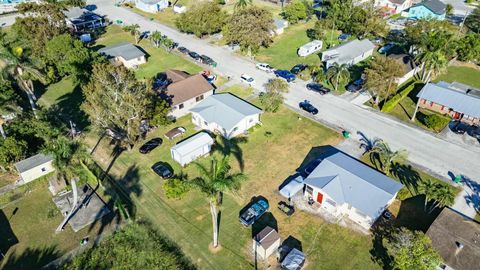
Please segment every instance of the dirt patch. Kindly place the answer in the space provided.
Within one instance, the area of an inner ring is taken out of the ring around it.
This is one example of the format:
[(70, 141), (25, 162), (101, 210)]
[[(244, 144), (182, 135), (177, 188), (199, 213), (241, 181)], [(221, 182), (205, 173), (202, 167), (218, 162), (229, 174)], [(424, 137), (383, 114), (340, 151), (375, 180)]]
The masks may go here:
[(204, 219), (205, 217), (205, 215), (200, 215), (195, 218), (197, 221), (200, 221)]
[(222, 246), (220, 244), (216, 247), (213, 247), (213, 243), (210, 243), (209, 246), (209, 251), (213, 254), (215, 254), (222, 250)]
[(449, 64), (452, 66), (466, 67), (478, 70), (480, 70), (480, 66), (477, 65), (473, 63), (470, 63), (458, 61), (453, 61)]

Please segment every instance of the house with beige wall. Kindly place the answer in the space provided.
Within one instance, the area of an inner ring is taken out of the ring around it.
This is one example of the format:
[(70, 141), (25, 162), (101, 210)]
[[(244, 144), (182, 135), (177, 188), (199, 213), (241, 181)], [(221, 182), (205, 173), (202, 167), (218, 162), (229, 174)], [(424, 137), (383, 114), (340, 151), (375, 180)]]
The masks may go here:
[(140, 65), (144, 64), (147, 62), (146, 58), (146, 54), (140, 49), (134, 45), (125, 41), (124, 43), (120, 43), (112, 46), (108, 46), (101, 49), (98, 52), (106, 57), (112, 64), (117, 65), (122, 65), (128, 68), (136, 68)]
[(323, 159), (317, 167), (304, 180), (305, 188), (304, 195), (312, 204), (316, 204), (328, 213), (335, 217), (341, 218), (345, 217), (361, 226), (367, 231), (395, 199), (398, 192), (403, 186), (402, 184), (373, 169), (359, 161), (341, 152), (338, 152)]
[(230, 139), (244, 133), (252, 127), (260, 123), (260, 116), (262, 110), (251, 104), (229, 93), (217, 94), (209, 97), (189, 110), (192, 112), (192, 122), (198, 127), (202, 129), (221, 134), (225, 138)]
[(181, 117), (190, 113), (190, 109), (214, 93), (215, 87), (206, 80), (203, 75), (199, 74), (194, 75), (190, 75), (182, 71), (176, 70), (168, 70), (166, 73), (168, 84), (166, 88), (162, 93), (162, 97), (169, 102), (171, 109), (169, 116), (174, 119)]
[(21, 178), (19, 182), (21, 184), (25, 184), (44, 176), (56, 170), (53, 166), (53, 157), (46, 155), (42, 154), (38, 154), (16, 163), (15, 162), (15, 166), (20, 175)]

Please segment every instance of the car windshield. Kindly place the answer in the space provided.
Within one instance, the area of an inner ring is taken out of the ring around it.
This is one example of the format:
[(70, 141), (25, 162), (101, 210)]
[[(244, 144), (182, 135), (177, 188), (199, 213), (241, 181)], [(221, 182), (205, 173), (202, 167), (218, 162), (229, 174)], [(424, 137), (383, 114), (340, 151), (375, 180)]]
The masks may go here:
[(250, 77), (251, 78), (247, 78), (248, 83), (249, 82), (252, 82), (254, 79)]

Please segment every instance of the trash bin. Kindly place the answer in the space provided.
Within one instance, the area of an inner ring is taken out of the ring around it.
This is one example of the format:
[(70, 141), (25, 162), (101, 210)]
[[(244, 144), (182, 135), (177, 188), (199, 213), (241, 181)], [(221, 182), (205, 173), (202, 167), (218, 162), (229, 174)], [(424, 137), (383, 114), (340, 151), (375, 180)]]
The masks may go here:
[(343, 131), (342, 133), (343, 137), (347, 139), (348, 137), (349, 139), (350, 133), (347, 131)]
[(460, 183), (463, 177), (462, 175), (458, 175), (456, 176), (455, 177), (454, 182), (456, 183)]
[(217, 63), (215, 61), (215, 64), (214, 62), (212, 66), (215, 68), (217, 67)]

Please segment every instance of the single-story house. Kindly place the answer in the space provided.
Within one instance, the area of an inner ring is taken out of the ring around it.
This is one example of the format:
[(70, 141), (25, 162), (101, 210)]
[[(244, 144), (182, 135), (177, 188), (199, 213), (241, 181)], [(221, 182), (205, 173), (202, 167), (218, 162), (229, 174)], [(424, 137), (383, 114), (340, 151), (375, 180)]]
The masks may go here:
[(310, 201), (320, 204), (321, 208), (330, 214), (336, 217), (340, 217), (345, 216), (358, 224), (363, 228), (368, 230), (371, 226), (382, 213), (394, 200), (398, 192), (403, 186), (398, 182), (373, 169), (359, 161), (341, 152), (339, 152), (323, 159), (320, 163), (304, 181), (306, 186), (304, 196)]
[(101, 48), (98, 52), (106, 57), (112, 64), (117, 65), (123, 65), (128, 68), (136, 68), (140, 65), (146, 63), (146, 54), (136, 46), (127, 42), (123, 42), (125, 43), (121, 43), (111, 46)]
[(443, 260), (443, 264), (437, 269), (456, 270), (475, 270), (479, 269), (480, 263), (480, 224), (470, 218), (447, 207), (443, 209), (439, 216), (434, 221), (427, 231), (426, 235), (431, 239), (433, 248), (436, 249)]
[(214, 143), (214, 140), (205, 132), (200, 132), (178, 143), (171, 148), (171, 155), (173, 159), (183, 166), (187, 165), (193, 161), (198, 158), (209, 154)]
[(191, 108), (195, 106), (199, 102), (214, 94), (215, 87), (206, 80), (204, 76), (200, 74), (194, 75), (190, 75), (182, 71), (174, 70), (168, 70), (166, 73), (167, 79), (169, 83), (162, 95), (171, 105), (171, 111), (168, 115), (175, 119), (183, 116), (189, 113)]
[(412, 19), (419, 20), (422, 19), (429, 19), (444, 20), (446, 16), (446, 4), (439, 0), (426, 0), (414, 5), (409, 9), (407, 18)]
[(326, 50), (322, 53), (322, 61), (325, 62), (327, 69), (333, 65), (334, 63), (338, 63), (339, 65), (346, 64), (350, 66), (358, 63), (364, 60), (372, 55), (374, 50), (375, 46), (370, 40), (366, 39), (360, 40), (356, 39), (344, 43), (330, 49)]
[(427, 83), (422, 89), (417, 96), (419, 98), (418, 102), (420, 107), (424, 108), (444, 114), (447, 114), (453, 118), (469, 124), (473, 124), (477, 125), (480, 124), (480, 89), (476, 89), (470, 86), (456, 82), (450, 83), (441, 81), (437, 83)]
[(400, 85), (412, 78), (412, 77), (420, 71), (421, 67), (417, 65), (416, 64), (413, 60), (412, 57), (406, 54), (391, 54), (387, 56), (392, 59), (393, 59), (399, 63), (404, 67), (404, 69), (402, 77), (397, 78), (396, 81), (397, 84)]
[(156, 13), (164, 9), (169, 7), (169, 1), (167, 0), (135, 0), (135, 7), (145, 12), (152, 13)]
[(214, 132), (219, 132), (224, 137), (228, 139), (232, 138), (243, 133), (260, 122), (260, 116), (262, 110), (251, 104), (229, 93), (219, 94), (210, 96), (189, 110), (192, 112), (192, 121), (197, 127)]
[(276, 252), (279, 247), (280, 247), (281, 241), (280, 237), (276, 230), (268, 226), (267, 226), (257, 234), (254, 237), (252, 243), (252, 250), (260, 259), (267, 260), (272, 254)]
[(275, 35), (280, 35), (284, 33), (284, 29), (288, 27), (289, 25), (288, 21), (282, 19), (274, 18), (274, 23), (273, 21), (274, 26), (274, 30), (273, 31)]
[(16, 163), (15, 162), (15, 166), (21, 177), (20, 183), (25, 184), (37, 179), (50, 173), (55, 171), (53, 164), (53, 157), (49, 155), (42, 154), (38, 154)]
[(411, 7), (414, 1), (410, 0), (376, 0), (375, 2), (375, 6), (383, 9), (389, 14), (397, 14)]
[(74, 32), (89, 30), (104, 27), (106, 26), (104, 17), (97, 14), (86, 9), (77, 7), (73, 7), (64, 12), (66, 19), (67, 26), (71, 28)]

